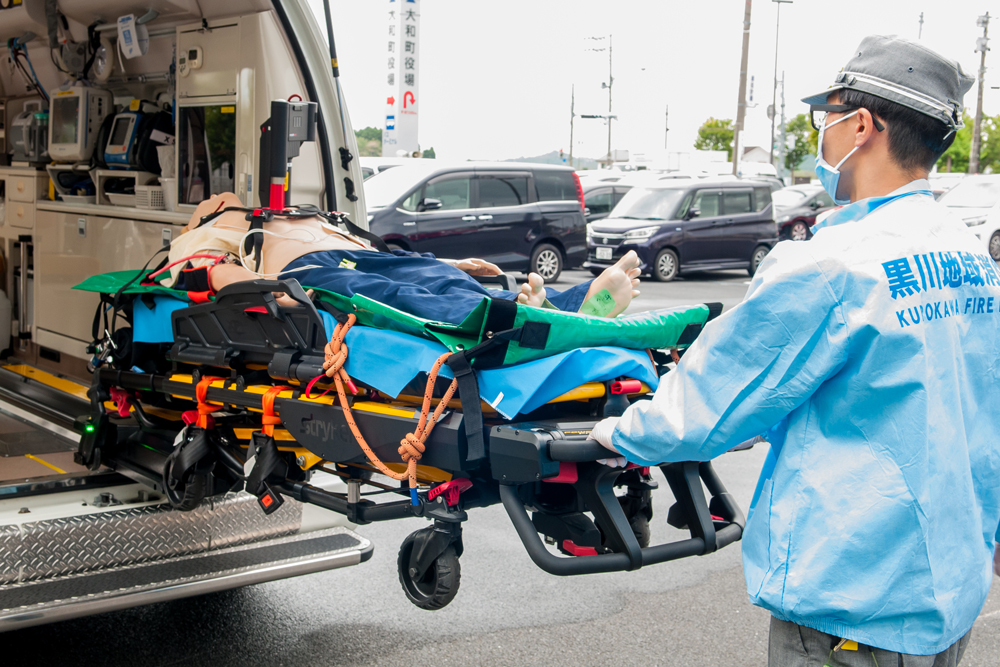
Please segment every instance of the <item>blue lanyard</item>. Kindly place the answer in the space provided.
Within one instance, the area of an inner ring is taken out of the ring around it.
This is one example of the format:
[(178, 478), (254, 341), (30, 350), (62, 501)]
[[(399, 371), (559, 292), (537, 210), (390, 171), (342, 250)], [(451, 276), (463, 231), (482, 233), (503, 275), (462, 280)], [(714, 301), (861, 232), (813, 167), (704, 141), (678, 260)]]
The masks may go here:
[(933, 196), (932, 191), (920, 189), (899, 194), (881, 197), (871, 197), (848, 205), (836, 211), (819, 223), (813, 225), (812, 229), (814, 233), (820, 229), (837, 225), (861, 219), (887, 203), (909, 196), (919, 194)]

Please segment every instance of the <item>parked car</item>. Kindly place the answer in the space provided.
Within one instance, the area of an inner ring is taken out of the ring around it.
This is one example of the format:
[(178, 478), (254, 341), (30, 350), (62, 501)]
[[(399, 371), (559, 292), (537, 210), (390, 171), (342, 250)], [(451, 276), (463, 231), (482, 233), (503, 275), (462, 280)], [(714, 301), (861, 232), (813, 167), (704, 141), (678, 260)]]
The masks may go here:
[(988, 213), (1000, 200), (1000, 174), (969, 175), (941, 196), (938, 201), (951, 209), (970, 227), (974, 228), (984, 224)]
[(767, 183), (772, 193), (785, 188), (787, 185), (775, 176), (765, 176), (755, 176), (747, 177), (747, 180)]
[(990, 255), (994, 261), (1000, 262), (1000, 202), (990, 209), (983, 224), (972, 228), (975, 234), (983, 241)]
[(401, 165), (376, 174), (364, 182), (370, 229), (392, 247), (418, 252), (430, 252), (442, 258), (479, 257), (496, 264), (506, 271), (537, 272), (548, 282), (556, 282), (564, 267), (579, 267), (586, 257), (584, 199), (579, 179), (571, 168), (552, 165), (521, 163), (462, 163), (445, 167), (438, 161), (425, 161), (431, 164)]
[(585, 215), (588, 223), (606, 218), (614, 207), (632, 186), (627, 184), (615, 183), (592, 182), (582, 184), (586, 210)]
[(966, 175), (965, 173), (951, 172), (938, 172), (928, 176), (928, 180), (935, 198), (938, 199), (964, 179)]
[(403, 165), (409, 165), (416, 162), (421, 163), (425, 158), (399, 157), (381, 157), (361, 156), (359, 159), (361, 165), (364, 181), (376, 174), (391, 168)]
[(948, 207), (959, 216), (972, 231), (983, 241), (994, 260), (1000, 261), (1000, 232), (998, 232), (998, 217), (997, 208), (1000, 203), (1000, 174), (969, 175), (940, 197), (938, 201)]
[(834, 202), (821, 186), (805, 185), (788, 186), (771, 194), (773, 198), (775, 220), (778, 225), (781, 238), (799, 241), (806, 240), (811, 237), (811, 228), (815, 223), (817, 214), (834, 206)]
[(772, 217), (771, 192), (766, 184), (735, 180), (718, 182), (677, 180), (672, 182), (659, 182), (631, 189), (606, 219), (588, 224), (586, 268), (596, 275), (631, 250), (635, 250), (641, 259), (643, 272), (660, 281), (671, 281), (684, 271), (745, 268), (752, 276), (766, 255), (778, 240), (778, 231)]

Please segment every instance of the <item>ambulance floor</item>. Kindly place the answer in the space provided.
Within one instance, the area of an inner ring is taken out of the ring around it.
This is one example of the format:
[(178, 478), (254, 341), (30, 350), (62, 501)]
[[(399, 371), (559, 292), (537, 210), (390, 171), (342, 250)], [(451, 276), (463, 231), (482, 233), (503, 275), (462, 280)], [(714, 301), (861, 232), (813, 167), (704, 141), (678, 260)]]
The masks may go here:
[(0, 482), (29, 479), (61, 474), (83, 472), (87, 469), (73, 463), (73, 453), (76, 448), (76, 443), (19, 417), (0, 410)]

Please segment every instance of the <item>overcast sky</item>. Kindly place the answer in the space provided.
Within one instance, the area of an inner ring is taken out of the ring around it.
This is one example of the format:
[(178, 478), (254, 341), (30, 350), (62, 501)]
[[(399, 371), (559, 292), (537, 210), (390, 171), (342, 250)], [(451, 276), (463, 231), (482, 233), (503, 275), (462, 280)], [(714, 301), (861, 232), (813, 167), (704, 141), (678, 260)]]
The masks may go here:
[[(665, 110), (669, 104), (669, 152), (692, 150), (698, 127), (709, 117), (736, 119), (744, 0), (504, 0), (420, 0), (421, 34), (419, 61), (419, 143), (447, 159), (501, 159), (537, 155), (560, 149), (568, 151), (571, 89), (575, 85), (577, 114), (607, 114), (607, 54), (586, 51), (606, 43), (585, 38), (613, 34), (613, 147), (651, 155), (663, 150)], [(897, 0), (799, 0), (781, 5), (778, 79), (785, 70), (787, 117), (806, 111), (798, 99), (827, 87), (864, 35), (893, 34), (917, 40), (920, 12), (924, 13), (922, 41), (947, 57), (958, 60), (971, 75), (979, 68), (974, 40), (982, 33), (975, 20), (988, 10), (1000, 16), (1000, 2)], [(384, 125), (389, 0), (330, 0), (343, 86), (354, 128)], [(748, 109), (746, 145), (768, 145), (771, 130), (765, 111), (772, 97), (777, 5), (770, 0), (753, 0), (748, 73), (754, 77), (753, 108)], [(603, 121), (576, 119), (573, 148), (575, 156), (600, 157), (607, 149), (607, 127)], [(988, 54), (984, 114), (1000, 114), (1000, 78), (1000, 49)], [(965, 98), (966, 106), (975, 113), (976, 87)], [(1000, 22), (993, 21), (990, 29), (1000, 38)], [(321, 15), (323, 0), (310, 0)]]

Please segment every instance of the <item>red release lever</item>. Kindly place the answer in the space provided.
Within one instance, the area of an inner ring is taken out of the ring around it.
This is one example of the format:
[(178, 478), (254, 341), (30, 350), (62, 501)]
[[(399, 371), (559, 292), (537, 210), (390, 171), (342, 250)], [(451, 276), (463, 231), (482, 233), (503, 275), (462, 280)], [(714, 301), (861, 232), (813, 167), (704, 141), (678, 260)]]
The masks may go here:
[(642, 386), (640, 380), (628, 380), (616, 381), (611, 384), (610, 389), (611, 393), (615, 395), (624, 394), (632, 394), (641, 392)]
[(449, 507), (457, 504), (460, 493), (472, 487), (472, 483), (469, 479), (463, 478), (457, 478), (439, 485), (428, 492), (428, 501), (433, 500), (440, 495), (444, 495), (446, 503)]

